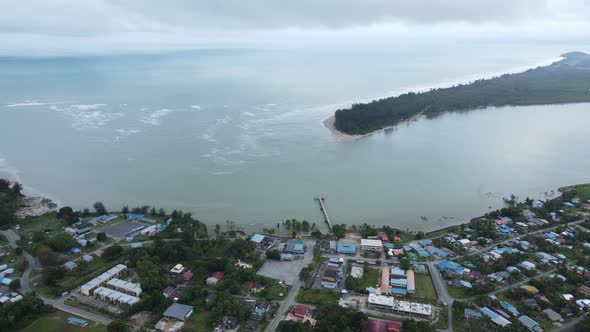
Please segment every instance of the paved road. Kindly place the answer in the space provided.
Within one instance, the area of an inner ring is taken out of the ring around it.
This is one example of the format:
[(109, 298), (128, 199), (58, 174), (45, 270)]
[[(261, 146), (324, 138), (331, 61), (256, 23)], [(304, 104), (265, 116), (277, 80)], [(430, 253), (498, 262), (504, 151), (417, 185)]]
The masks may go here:
[(438, 329), (438, 331), (453, 332), (453, 325), (452, 308), (454, 300), (448, 293), (448, 289), (444, 280), (441, 276), (440, 273), (436, 267), (434, 262), (428, 262), (427, 265), (438, 297), (441, 301), (447, 305), (448, 317), (448, 325), (447, 329)]
[(293, 286), (290, 291), (285, 300), (281, 301), (280, 306), (271, 322), (268, 325), (265, 331), (268, 332), (273, 332), (277, 329), (280, 322), (286, 314), (290, 306), (294, 305), (296, 303), (295, 300), (298, 293), (303, 284), (300, 280), (296, 280), (293, 284)]
[[(106, 317), (89, 312), (67, 305), (63, 303), (64, 299), (63, 298), (57, 299), (51, 299), (38, 294), (37, 295), (44, 303), (52, 306), (57, 309), (80, 317), (106, 325), (110, 324), (112, 320)], [(31, 271), (34, 269), (39, 269), (40, 265), (37, 259), (32, 256), (25, 251), (23, 251), (23, 255), (29, 263), (21, 278), (21, 292), (26, 293), (31, 292), (30, 285), (30, 280), (29, 276)], [(20, 240), (20, 236), (12, 230), (7, 230), (5, 231), (0, 231), (0, 233), (6, 237), (11, 247), (16, 248), (17, 246), (16, 241)]]

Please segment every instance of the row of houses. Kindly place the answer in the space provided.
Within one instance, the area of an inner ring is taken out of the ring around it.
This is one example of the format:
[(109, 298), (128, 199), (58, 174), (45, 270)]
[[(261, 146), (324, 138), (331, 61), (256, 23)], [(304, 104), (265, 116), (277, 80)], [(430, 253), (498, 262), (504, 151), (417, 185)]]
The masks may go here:
[(140, 301), (139, 297), (127, 294), (117, 290), (111, 288), (101, 287), (96, 288), (93, 292), (94, 297), (106, 302), (109, 302), (115, 304), (121, 304), (132, 305)]
[(93, 292), (98, 288), (105, 285), (109, 281), (122, 275), (127, 271), (127, 266), (122, 264), (118, 264), (97, 277), (89, 281), (81, 286), (80, 290), (82, 294), (88, 296), (93, 295)]
[[(515, 317), (521, 314), (512, 306), (508, 303), (504, 302), (500, 302), (504, 304), (503, 308), (504, 307), (511, 309), (511, 315), (507, 313), (500, 309), (493, 310), (488, 307), (484, 307), (479, 310), (495, 324), (502, 328), (505, 328), (513, 323), (509, 319), (513, 316)], [(519, 323), (532, 332), (541, 332), (543, 331), (539, 323), (534, 320), (528, 316), (524, 315), (518, 317)]]
[(344, 263), (343, 259), (334, 258), (330, 258), (324, 270), (321, 283), (324, 288), (334, 289), (338, 287), (338, 286), (344, 273), (343, 268)]

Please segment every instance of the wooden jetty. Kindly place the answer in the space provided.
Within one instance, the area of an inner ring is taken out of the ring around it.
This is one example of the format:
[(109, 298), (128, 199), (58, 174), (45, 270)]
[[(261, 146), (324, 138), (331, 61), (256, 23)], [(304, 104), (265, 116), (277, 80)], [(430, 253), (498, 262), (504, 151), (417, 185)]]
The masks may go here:
[(320, 208), (324, 216), (326, 224), (327, 224), (331, 233), (333, 233), (333, 230), (331, 222), (328, 214), (324, 204), (325, 198), (323, 197), (315, 198), (315, 200), (319, 202)]

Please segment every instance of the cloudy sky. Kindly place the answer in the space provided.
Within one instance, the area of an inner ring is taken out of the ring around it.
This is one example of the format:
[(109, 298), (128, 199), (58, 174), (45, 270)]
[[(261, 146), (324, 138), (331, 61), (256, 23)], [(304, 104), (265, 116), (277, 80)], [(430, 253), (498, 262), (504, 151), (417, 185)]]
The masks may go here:
[(0, 0), (0, 55), (27, 56), (91, 55), (179, 50), (184, 49), (224, 47), (318, 47), (335, 44), (350, 44), (388, 40), (423, 42), (452, 39), (508, 39), (517, 41), (531, 39), (576, 41), (590, 39), (590, 0), (399, 0), (305, 0), (289, 1), (267, 0), (26, 0)]

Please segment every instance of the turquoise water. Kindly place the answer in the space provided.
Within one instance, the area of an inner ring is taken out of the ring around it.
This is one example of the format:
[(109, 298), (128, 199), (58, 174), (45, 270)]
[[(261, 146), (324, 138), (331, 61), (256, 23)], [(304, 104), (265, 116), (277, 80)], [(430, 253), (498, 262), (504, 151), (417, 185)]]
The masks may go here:
[(188, 210), (204, 222), (223, 223), (227, 220), (257, 226), (272, 225), (289, 217), (319, 222), (322, 218), (313, 197), (324, 196), (333, 222), (387, 224), (404, 229), (427, 230), (465, 221), (501, 204), (501, 196), (512, 195), (542, 197), (542, 193), (566, 184), (589, 182), (590, 154), (585, 152), (590, 138), (590, 104), (489, 109), (423, 120), (352, 142), (338, 142), (320, 123), (339, 107), (412, 89), (448, 84), (550, 62), (559, 54), (582, 47), (456, 44), (399, 50), (392, 47), (368, 50), (295, 51), (291, 50), (222, 50), (134, 56), (42, 59), (0, 59), (0, 173), (23, 181), (31, 190), (46, 194), (65, 204), (81, 208), (100, 200), (113, 209), (144, 204)]

